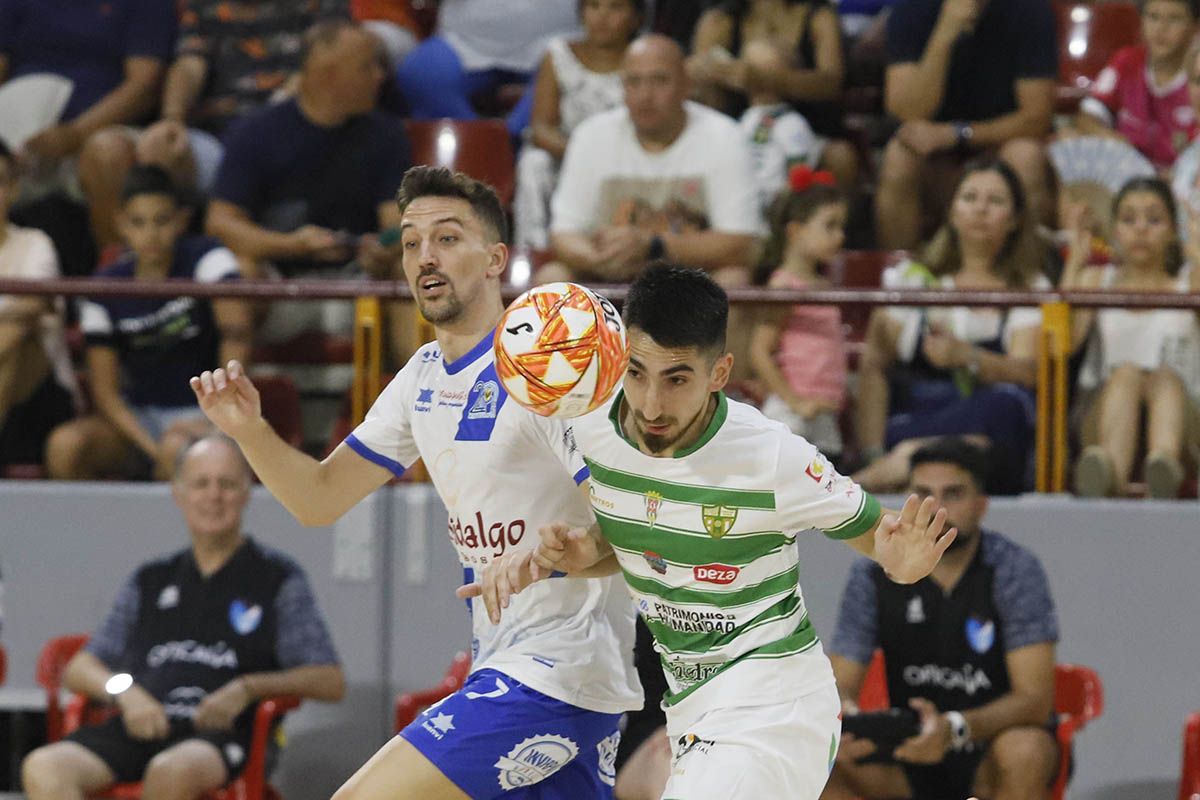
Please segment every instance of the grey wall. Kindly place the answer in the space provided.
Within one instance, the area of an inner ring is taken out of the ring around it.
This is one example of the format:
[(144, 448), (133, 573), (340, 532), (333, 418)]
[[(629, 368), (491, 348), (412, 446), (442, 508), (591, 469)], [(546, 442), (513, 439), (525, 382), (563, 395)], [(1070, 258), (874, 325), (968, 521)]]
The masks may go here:
[[(1058, 658), (1097, 668), (1106, 686), (1106, 715), (1079, 736), (1079, 765), (1070, 796), (1095, 800), (1174, 798), (1180, 763), (1180, 733), (1187, 711), (1199, 709), (1200, 599), (1200, 504), (1110, 501), (1082, 503), (1054, 496), (993, 501), (988, 524), (1032, 548), (1044, 560), (1058, 604), (1063, 635)], [(469, 639), (465, 609), (452, 592), (463, 575), (445, 538), (445, 513), (428, 486), (380, 491), (332, 529), (301, 529), (262, 489), (255, 493), (246, 528), (261, 540), (291, 552), (307, 569), (346, 667), (351, 694), (340, 706), (308, 703), (288, 720), (290, 745), (276, 780), (290, 800), (324, 799), (385, 740), (391, 724), (391, 699), (396, 691), (429, 684)], [(19, 483), (0, 483), (0, 559), (5, 591), (3, 640), (9, 652), (9, 686), (31, 687), (37, 650), (49, 635), (93, 628), (105, 612), (121, 579), (143, 558), (185, 545), (179, 517), (164, 487), (150, 485)], [(815, 535), (802, 543), (801, 581), (820, 634), (830, 633), (852, 551)]]

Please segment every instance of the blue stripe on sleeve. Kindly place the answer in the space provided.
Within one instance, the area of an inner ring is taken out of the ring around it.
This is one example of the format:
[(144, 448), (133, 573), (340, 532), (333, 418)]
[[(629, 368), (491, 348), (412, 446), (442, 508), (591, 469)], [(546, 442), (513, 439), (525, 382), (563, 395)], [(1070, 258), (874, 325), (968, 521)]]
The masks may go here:
[(402, 477), (407, 468), (396, 461), (376, 452), (360, 441), (351, 433), (344, 441), (347, 445), (364, 459), (390, 470), (397, 477)]
[(574, 476), (574, 482), (578, 485), (590, 478), (590, 472), (587, 466), (585, 464)]

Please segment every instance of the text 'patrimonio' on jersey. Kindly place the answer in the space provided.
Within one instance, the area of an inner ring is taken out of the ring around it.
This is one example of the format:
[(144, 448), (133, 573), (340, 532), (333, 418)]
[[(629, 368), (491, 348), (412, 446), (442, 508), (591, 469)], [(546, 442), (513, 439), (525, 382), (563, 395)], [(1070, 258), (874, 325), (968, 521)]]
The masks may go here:
[(696, 443), (667, 459), (644, 455), (622, 434), (618, 416), (624, 394), (618, 394), (610, 406), (574, 422), (575, 434), (590, 469), (592, 505), (604, 535), (613, 546), (638, 609), (655, 638), (669, 686), (668, 708), (694, 697), (706, 707), (767, 704), (806, 694), (832, 682), (832, 674), (807, 613), (799, 585), (798, 532), (815, 528), (834, 538), (852, 538), (872, 529), (881, 514), (878, 502), (848, 478), (842, 477), (812, 445), (748, 406), (717, 396), (717, 407), (710, 425)]
[[(448, 535), (464, 568), (468, 583), (476, 572), (507, 552), (537, 546), (539, 527), (557, 520), (588, 527), (592, 518), (580, 485), (589, 473), (565, 422), (532, 414), (509, 400), (496, 372), (490, 331), (476, 346), (455, 361), (446, 364), (436, 341), (421, 347), (385, 389), (364, 420), (345, 441), (359, 455), (400, 475), (421, 457), (448, 511)], [(642, 707), (642, 693), (632, 664), (633, 612), (616, 576), (602, 579), (549, 579), (535, 584), (513, 598), (499, 625), (492, 625), (478, 598), (472, 601), (473, 669), (493, 668), (550, 697), (588, 710), (613, 713)]]

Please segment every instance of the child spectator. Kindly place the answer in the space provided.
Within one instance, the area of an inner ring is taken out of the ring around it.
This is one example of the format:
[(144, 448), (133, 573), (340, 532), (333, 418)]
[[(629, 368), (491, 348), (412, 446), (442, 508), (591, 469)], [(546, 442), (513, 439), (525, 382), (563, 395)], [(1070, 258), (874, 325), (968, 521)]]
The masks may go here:
[[(1075, 310), (1071, 343), (1077, 348), (1087, 345), (1078, 383), (1082, 389), (1099, 391), (1085, 413), (1082, 431), (1084, 450), (1074, 469), (1077, 494), (1092, 497), (1126, 493), (1140, 441), (1145, 440), (1144, 475), (1151, 497), (1177, 498), (1189, 449), (1200, 447), (1200, 320), (1194, 310), (1142, 310), (1113, 308), (1097, 310)], [(1101, 288), (1127, 293), (1200, 291), (1195, 265), (1186, 264), (1178, 232), (1174, 200), (1169, 185), (1157, 178), (1138, 178), (1125, 185), (1114, 200), (1113, 231), (1117, 262), (1100, 267), (1086, 265), (1090, 231), (1084, 211), (1077, 209), (1072, 222), (1073, 242), (1062, 280), (1063, 288)]]
[[(229, 300), (210, 302), (188, 296), (169, 298), (103, 297), (82, 302), (81, 319), (88, 346), (86, 357), (94, 414), (61, 425), (51, 434), (46, 455), (48, 473), (55, 479), (93, 479), (110, 476), (135, 477), (152, 469), (158, 479), (170, 479), (178, 451), (210, 429), (187, 382), (190, 376), (232, 358), (248, 357), (251, 320), (245, 303)], [(133, 167), (126, 182), (118, 224), (130, 251), (98, 275), (115, 280), (160, 281), (173, 278), (212, 282), (236, 278), (240, 270), (233, 254), (210, 238), (183, 235), (188, 214), (181, 206), (176, 188), (161, 167)]]
[(747, 139), (754, 164), (755, 176), (762, 208), (766, 214), (773, 201), (786, 186), (790, 171), (794, 165), (807, 165), (814, 169), (820, 162), (826, 141), (815, 134), (806, 119), (786, 102), (773, 83), (761, 78), (773, 69), (786, 69), (786, 58), (774, 45), (756, 41), (746, 45), (744, 60), (755, 67), (748, 71), (746, 82), (749, 106), (740, 118), (740, 127)]
[[(759, 378), (766, 383), (770, 393), (763, 404), (763, 414), (786, 424), (792, 432), (802, 436), (828, 456), (836, 459), (844, 449), (837, 420), (845, 398), (847, 364), (841, 314), (837, 306), (796, 305), (789, 309), (776, 306), (756, 324), (750, 344), (750, 359)], [(754, 282), (793, 290), (818, 287), (828, 284), (818, 271), (842, 250), (848, 203), (836, 187), (832, 174), (798, 166), (791, 170), (788, 190), (778, 196), (769, 214), (771, 233)]]
[(1091, 95), (1083, 101), (1076, 125), (1085, 134), (1114, 134), (1128, 141), (1162, 170), (1168, 169), (1200, 130), (1189, 96), (1186, 56), (1196, 36), (1200, 19), (1200, 0), (1147, 0), (1142, 4), (1141, 23), (1143, 43), (1119, 50), (1094, 83)]
[[(0, 296), (0, 466), (16, 463), (40, 463), (45, 441), (52, 428), (73, 416), (73, 395), (76, 385), (63, 335), (60, 305), (38, 296)], [(40, 230), (19, 227), (8, 222), (8, 211), (19, 192), (16, 160), (0, 140), (0, 279), (48, 280), (59, 277), (58, 259), (52, 241)]]
[[(856, 480), (881, 492), (901, 489), (907, 479), (909, 455), (933, 437), (955, 435), (990, 444), (994, 493), (1015, 494), (1024, 490), (1033, 438), (1037, 343), (1042, 316), (1037, 308), (879, 307), (871, 313), (856, 393), (857, 434), (867, 466), (854, 475)], [(1021, 182), (1013, 168), (996, 158), (969, 163), (955, 190), (947, 221), (924, 251), (921, 262), (909, 261), (886, 270), (881, 281), (885, 288), (1051, 289), (1041, 271), (1047, 256)]]
[(514, 246), (538, 249), (548, 248), (549, 203), (557, 180), (558, 171), (570, 134), (580, 122), (592, 115), (622, 105), (623, 90), (619, 70), (626, 48), (641, 26), (645, 11), (645, 0), (584, 0), (580, 3), (584, 34), (581, 40), (558, 36), (550, 41), (535, 79), (529, 138), (517, 161), (517, 185), (514, 203)]

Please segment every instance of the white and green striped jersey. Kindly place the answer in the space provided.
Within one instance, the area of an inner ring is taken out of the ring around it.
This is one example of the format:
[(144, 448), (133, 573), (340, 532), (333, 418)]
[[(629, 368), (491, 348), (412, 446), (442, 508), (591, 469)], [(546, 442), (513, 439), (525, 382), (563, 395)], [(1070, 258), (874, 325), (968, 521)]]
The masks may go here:
[(750, 406), (718, 397), (718, 406), (710, 425), (695, 444), (669, 458), (649, 457), (623, 436), (618, 418), (624, 395), (619, 392), (608, 408), (575, 420), (573, 433), (590, 469), (592, 504), (602, 532), (613, 547), (640, 614), (655, 637), (670, 689), (664, 703), (670, 708), (693, 696), (705, 707), (772, 703), (806, 694), (832, 681), (832, 674), (807, 613), (799, 585), (797, 533), (816, 528), (832, 538), (851, 539), (872, 529), (881, 515), (879, 503), (854, 482), (838, 474), (815, 447)]

